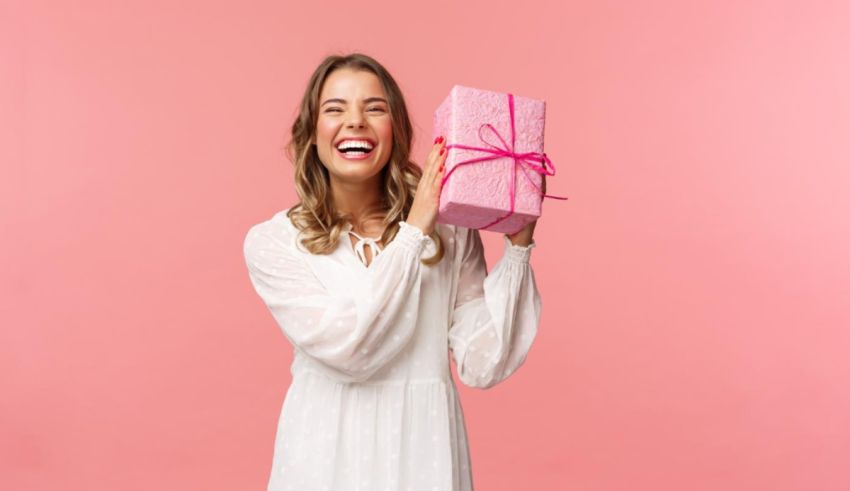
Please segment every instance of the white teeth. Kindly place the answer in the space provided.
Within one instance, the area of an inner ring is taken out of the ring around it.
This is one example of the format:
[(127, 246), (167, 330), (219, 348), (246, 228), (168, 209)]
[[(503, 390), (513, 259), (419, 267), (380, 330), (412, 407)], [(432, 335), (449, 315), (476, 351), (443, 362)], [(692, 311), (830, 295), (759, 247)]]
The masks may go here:
[(361, 148), (369, 150), (373, 148), (372, 144), (368, 142), (360, 140), (344, 140), (337, 148), (340, 150), (344, 150), (350, 148)]

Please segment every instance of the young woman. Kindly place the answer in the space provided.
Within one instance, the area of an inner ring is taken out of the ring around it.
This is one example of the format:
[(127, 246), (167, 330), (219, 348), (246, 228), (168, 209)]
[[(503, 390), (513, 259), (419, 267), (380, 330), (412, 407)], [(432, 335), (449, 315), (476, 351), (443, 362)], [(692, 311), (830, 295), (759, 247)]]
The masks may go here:
[(449, 366), (450, 351), (461, 381), (470, 387), (489, 388), (512, 374), (524, 361), (537, 332), (542, 306), (529, 260), (535, 223), (505, 238), (504, 253), (488, 275), (479, 230), (436, 223), (446, 151), (444, 139), (437, 138), (422, 171), (409, 159), (412, 137), (411, 124), (400, 89), (385, 68), (369, 56), (357, 54), (327, 57), (310, 79), (287, 149), (295, 166), (295, 187), (301, 202), (250, 228), (244, 240), (244, 254), (251, 282), (294, 349), (292, 381), (285, 398), (276, 436), (269, 490), (472, 490), (471, 468), (462, 411)]

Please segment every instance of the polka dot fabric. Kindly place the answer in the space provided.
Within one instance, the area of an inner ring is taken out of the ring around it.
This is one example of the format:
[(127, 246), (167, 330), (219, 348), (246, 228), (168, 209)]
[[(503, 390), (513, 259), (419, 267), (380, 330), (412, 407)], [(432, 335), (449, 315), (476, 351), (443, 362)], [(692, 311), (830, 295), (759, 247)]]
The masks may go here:
[(534, 243), (526, 247), (512, 245), (506, 236), (503, 255), (488, 275), (479, 230), (437, 223), (447, 253), (440, 263), (428, 267), (420, 261), (436, 252), (436, 244), (418, 228), (403, 221), (396, 236), (367, 266), (345, 235), (330, 255), (312, 255), (297, 242), (298, 231), (283, 211), (250, 228), (244, 240), (244, 256), (251, 283), (294, 350), (292, 380), (285, 397), (277, 428), (268, 491), (299, 490), (432, 490), (464, 491), (473, 489), (470, 459), (463, 414), (448, 362), (453, 358), (461, 382), (471, 387), (489, 388), (513, 374), (524, 361), (536, 335), (542, 305), (529, 260)]

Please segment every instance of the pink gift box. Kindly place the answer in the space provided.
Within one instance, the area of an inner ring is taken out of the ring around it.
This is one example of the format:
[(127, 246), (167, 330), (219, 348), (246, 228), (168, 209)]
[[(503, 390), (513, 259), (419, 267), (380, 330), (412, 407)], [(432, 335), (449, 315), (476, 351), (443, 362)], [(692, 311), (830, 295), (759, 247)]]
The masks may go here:
[(554, 175), (554, 167), (543, 152), (545, 102), (536, 99), (456, 85), (435, 112), (433, 123), (434, 138), (441, 135), (446, 137), (448, 154), (446, 158), (444, 180), (440, 198), (438, 222), (505, 233), (516, 233), (528, 223), (540, 217), (542, 200), (544, 196), (541, 190), (543, 174)]

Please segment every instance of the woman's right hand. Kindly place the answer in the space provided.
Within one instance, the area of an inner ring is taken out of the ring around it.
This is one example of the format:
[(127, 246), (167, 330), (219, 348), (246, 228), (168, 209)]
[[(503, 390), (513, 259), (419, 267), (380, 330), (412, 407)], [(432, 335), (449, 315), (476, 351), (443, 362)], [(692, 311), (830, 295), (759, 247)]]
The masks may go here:
[(439, 203), (442, 185), (442, 179), (445, 173), (445, 160), (448, 153), (445, 148), (446, 142), (444, 137), (440, 136), (435, 141), (434, 146), (428, 156), (406, 223), (416, 226), (426, 235), (430, 235), (436, 226), (436, 220), (438, 215)]

